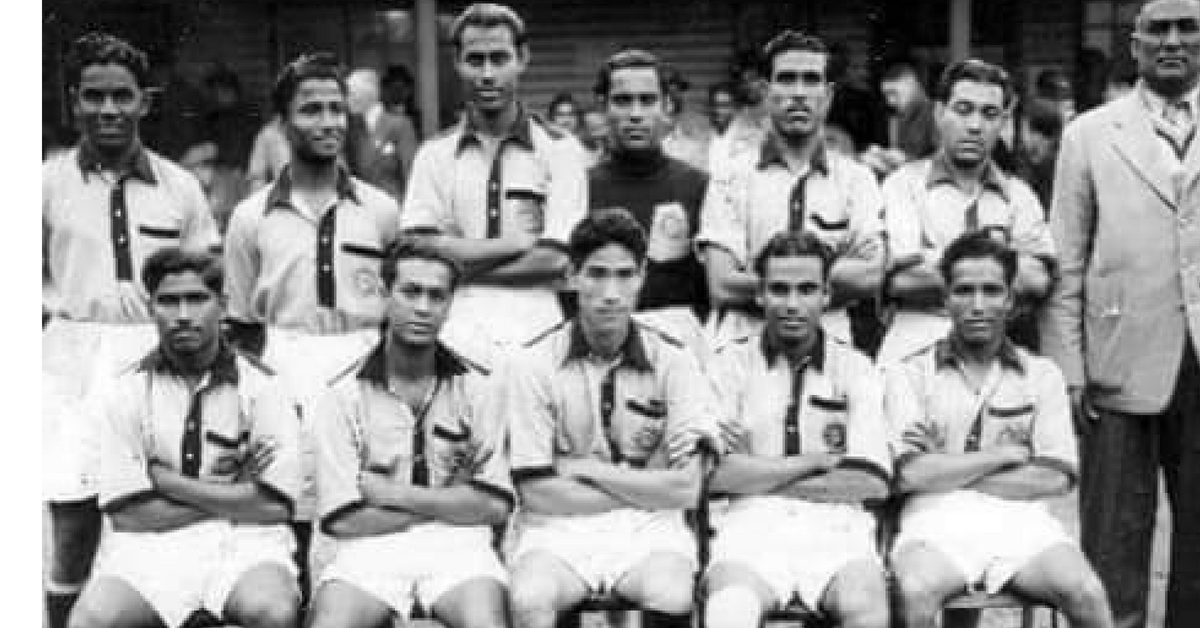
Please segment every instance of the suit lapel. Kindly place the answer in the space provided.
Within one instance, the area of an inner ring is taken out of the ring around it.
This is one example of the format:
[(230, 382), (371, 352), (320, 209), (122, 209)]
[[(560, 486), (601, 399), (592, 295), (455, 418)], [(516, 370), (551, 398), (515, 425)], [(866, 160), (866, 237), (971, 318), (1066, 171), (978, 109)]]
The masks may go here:
[[(1116, 151), (1161, 198), (1169, 207), (1176, 208), (1176, 191), (1170, 176), (1172, 168), (1162, 147), (1158, 145), (1159, 139), (1147, 114), (1142, 107), (1135, 90), (1121, 99), (1113, 120), (1113, 144)], [(1198, 138), (1194, 138), (1187, 159), (1200, 159), (1200, 155), (1193, 156), (1197, 149)]]

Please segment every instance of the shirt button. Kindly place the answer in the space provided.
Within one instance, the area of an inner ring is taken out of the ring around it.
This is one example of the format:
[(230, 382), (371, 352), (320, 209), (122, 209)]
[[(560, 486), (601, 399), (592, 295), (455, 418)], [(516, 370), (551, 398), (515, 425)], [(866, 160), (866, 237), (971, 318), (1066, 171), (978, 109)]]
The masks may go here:
[(328, 245), (330, 242), (330, 238), (327, 236), (323, 236), (320, 241), (322, 245)]
[(189, 453), (187, 454), (186, 455), (186, 459), (190, 460), (194, 459), (194, 454), (190, 453)]
[(114, 216), (118, 218), (122, 218), (122, 212), (119, 208), (114, 211)]
[(498, 190), (498, 184), (494, 182), (489, 185), (489, 190), (494, 192)]
[(118, 244), (124, 244), (126, 240), (124, 236), (118, 236), (116, 240)]
[(325, 272), (330, 272), (331, 268), (329, 264), (324, 264), (321, 266), (321, 270)]
[(190, 430), (195, 430), (197, 425), (193, 422), (189, 422), (186, 427)]

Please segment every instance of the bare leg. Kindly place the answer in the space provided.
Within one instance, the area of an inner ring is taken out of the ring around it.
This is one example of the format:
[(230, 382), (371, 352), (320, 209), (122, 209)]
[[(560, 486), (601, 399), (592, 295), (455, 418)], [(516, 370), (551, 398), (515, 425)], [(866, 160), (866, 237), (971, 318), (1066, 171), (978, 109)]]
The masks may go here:
[(864, 559), (852, 562), (844, 566), (832, 579), (822, 597), (820, 605), (823, 611), (837, 619), (838, 625), (847, 628), (888, 628), (890, 619), (888, 592), (886, 578), (883, 567), (878, 561)]
[(273, 563), (264, 563), (247, 570), (238, 580), (225, 603), (223, 617), (245, 628), (296, 628), (300, 621), (299, 608), (300, 594), (297, 582), (283, 566)]
[(765, 581), (744, 564), (731, 561), (723, 561), (712, 565), (705, 577), (704, 584), (705, 588), (704, 625), (708, 628), (757, 628), (760, 624), (764, 613), (776, 604), (776, 594)]
[(367, 592), (347, 582), (339, 580), (331, 580), (322, 584), (313, 596), (313, 602), (308, 614), (307, 623), (308, 628), (378, 628), (385, 625), (390, 625), (392, 610), (386, 603)]
[(967, 591), (967, 583), (961, 571), (940, 551), (926, 543), (909, 542), (892, 554), (891, 564), (900, 592), (902, 614), (906, 628), (935, 628), (946, 601), (950, 596)]
[(164, 628), (163, 621), (142, 595), (124, 581), (117, 578), (102, 577), (92, 579), (87, 585), (70, 615), (68, 626), (72, 628)]
[(511, 568), (510, 596), (511, 600), (512, 625), (524, 628), (553, 628), (559, 613), (573, 607), (583, 601), (588, 593), (586, 584), (562, 559), (542, 551), (531, 551), (521, 556)]
[(1060, 544), (1045, 550), (1014, 575), (1009, 585), (1016, 592), (1031, 598), (1051, 603), (1067, 616), (1071, 626), (1083, 628), (1110, 628), (1113, 624), (1112, 614), (1102, 583), (1080, 551), (1069, 544)]
[(488, 577), (479, 577), (460, 584), (440, 596), (433, 606), (433, 615), (450, 628), (505, 628), (508, 624), (508, 612), (507, 597), (504, 585), (498, 580)]

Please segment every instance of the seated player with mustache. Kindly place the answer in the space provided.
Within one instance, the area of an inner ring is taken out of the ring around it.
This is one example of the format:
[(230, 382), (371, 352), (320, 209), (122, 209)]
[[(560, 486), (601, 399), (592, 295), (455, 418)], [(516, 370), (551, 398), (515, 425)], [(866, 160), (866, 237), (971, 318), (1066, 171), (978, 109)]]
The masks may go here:
[(1078, 459), (1067, 392), (1061, 371), (1053, 362), (1016, 347), (1005, 335), (1006, 322), (1013, 306), (1019, 254), (980, 231), (952, 240), (937, 267), (947, 287), (946, 307), (951, 321), (950, 333), (888, 370), (885, 409), (898, 437), (895, 443), (897, 488), (907, 495), (890, 559), (901, 596), (905, 627), (932, 628), (947, 598), (971, 590), (993, 593), (1005, 589), (1053, 604), (1068, 617), (1070, 626), (1104, 628), (1114, 625), (1103, 586), (1077, 544), (1039, 499), (1066, 493), (1078, 477)]

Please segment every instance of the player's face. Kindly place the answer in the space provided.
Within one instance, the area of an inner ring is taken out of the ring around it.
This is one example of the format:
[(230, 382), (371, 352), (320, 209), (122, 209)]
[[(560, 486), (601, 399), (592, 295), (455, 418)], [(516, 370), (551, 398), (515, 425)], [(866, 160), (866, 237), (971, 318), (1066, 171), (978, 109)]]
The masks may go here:
[(223, 314), (223, 309), (220, 295), (206, 286), (201, 276), (192, 270), (165, 276), (152, 296), (150, 307), (156, 322), (160, 342), (173, 355), (185, 360), (203, 355), (219, 341), (220, 321)]
[(461, 45), (456, 62), (456, 68), (463, 85), (463, 90), (470, 106), (484, 115), (498, 115), (514, 105), (520, 76), (525, 71), (528, 55), (526, 47), (515, 45), (513, 32), (506, 26), (484, 27), (468, 26), (461, 32)]
[(447, 316), (452, 298), (451, 271), (445, 264), (434, 260), (418, 259), (405, 259), (396, 263), (396, 277), (392, 287), (387, 307), (388, 324), (392, 340), (404, 346), (427, 346), (434, 343)]
[(767, 89), (767, 106), (776, 132), (785, 139), (800, 139), (809, 137), (819, 130), (825, 119), (832, 94), (832, 88), (826, 77), (827, 54), (797, 50), (790, 50), (777, 55), (773, 61)]
[(953, 85), (946, 103), (938, 103), (936, 109), (942, 148), (952, 163), (964, 168), (974, 167), (988, 159), (1004, 124), (1007, 120), (1008, 112), (1005, 107), (1003, 89), (998, 85), (961, 79)]
[(1200, 4), (1192, 0), (1160, 0), (1144, 6), (1137, 27), (1132, 36), (1131, 53), (1137, 64), (1139, 74), (1151, 89), (1170, 96), (1181, 94), (1195, 84), (1200, 73)]
[(804, 344), (815, 336), (820, 326), (821, 315), (828, 301), (828, 290), (822, 271), (821, 259), (814, 256), (771, 257), (767, 262), (764, 275), (761, 279), (759, 301), (764, 310), (767, 332), (773, 339), (784, 344)]
[(1003, 269), (999, 262), (990, 258), (966, 258), (955, 263), (947, 290), (946, 304), (953, 326), (953, 332), (959, 340), (968, 345), (980, 345), (995, 342), (1001, 339), (1005, 333), (1007, 319), (1013, 304), (1013, 294), (1011, 288), (1005, 280)]
[(578, 294), (579, 317), (592, 330), (612, 332), (618, 331), (628, 324), (644, 281), (644, 265), (638, 263), (631, 252), (620, 244), (610, 243), (596, 250), (576, 268), (572, 269), (572, 280)]
[(108, 153), (119, 154), (129, 149), (137, 140), (140, 121), (148, 111), (149, 103), (147, 95), (139, 86), (133, 73), (124, 65), (112, 63), (90, 65), (83, 68), (73, 101), (74, 113), (85, 141), (98, 150)]
[(347, 99), (338, 82), (332, 79), (307, 79), (299, 84), (288, 109), (284, 127), (294, 158), (308, 163), (327, 164), (336, 160), (341, 153), (345, 140), (348, 124)]
[(669, 123), (666, 108), (666, 102), (656, 69), (645, 67), (636, 67), (616, 70), (611, 76), (611, 86), (605, 101), (605, 108), (614, 148), (625, 151), (645, 151), (657, 149)]

